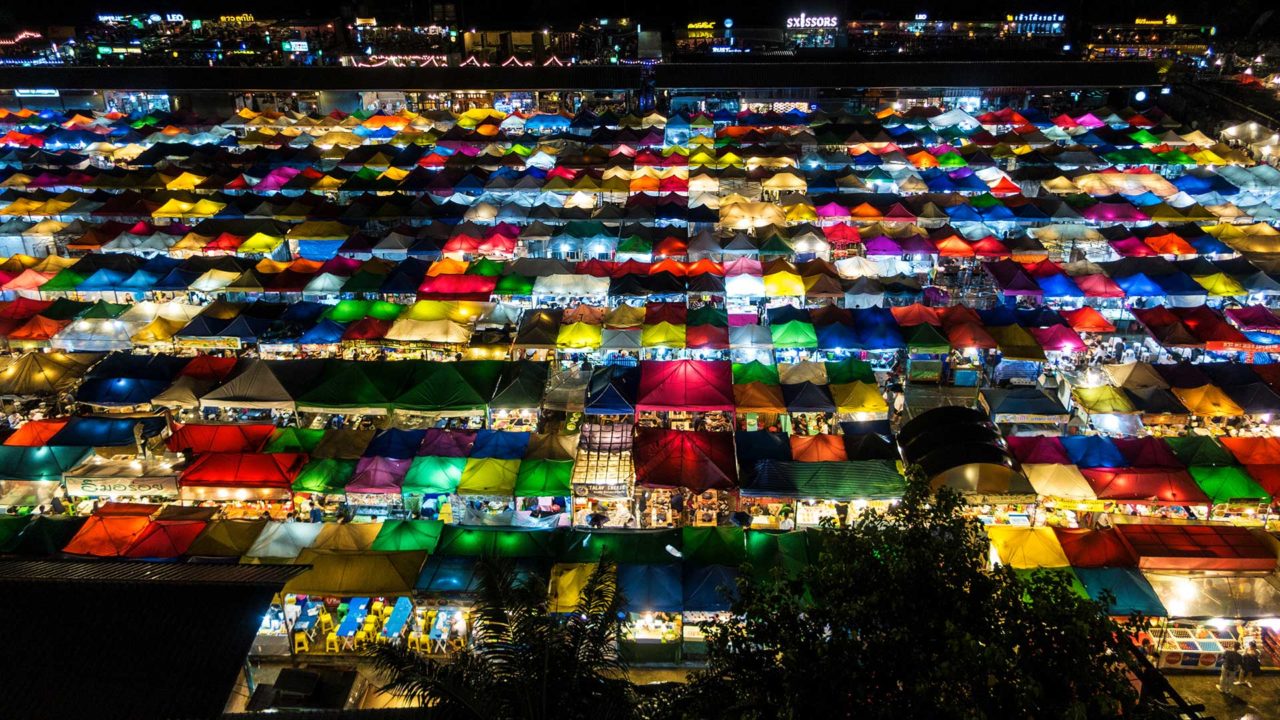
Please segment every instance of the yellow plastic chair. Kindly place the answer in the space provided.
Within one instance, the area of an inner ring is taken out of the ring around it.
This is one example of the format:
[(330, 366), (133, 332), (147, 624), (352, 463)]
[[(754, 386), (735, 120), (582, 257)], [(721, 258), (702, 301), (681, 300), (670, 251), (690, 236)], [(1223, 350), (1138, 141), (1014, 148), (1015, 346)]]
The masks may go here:
[(410, 650), (414, 650), (420, 652), (424, 651), (424, 638), (422, 632), (415, 631), (408, 634), (407, 645)]
[(335, 631), (329, 631), (326, 636), (326, 647), (325, 649), (327, 653), (339, 653), (341, 650), (339, 639)]
[(374, 601), (370, 609), (370, 614), (375, 616), (381, 614), (384, 604), (382, 601)]
[(296, 631), (294, 634), (294, 646), (293, 648), (295, 653), (304, 653), (309, 651), (309, 640), (305, 632), (301, 631)]
[(321, 633), (329, 633), (335, 629), (332, 616), (326, 612), (318, 616), (317, 621), (317, 627)]
[(369, 642), (369, 633), (363, 629), (356, 632), (354, 640), (354, 645), (356, 649), (359, 649)]

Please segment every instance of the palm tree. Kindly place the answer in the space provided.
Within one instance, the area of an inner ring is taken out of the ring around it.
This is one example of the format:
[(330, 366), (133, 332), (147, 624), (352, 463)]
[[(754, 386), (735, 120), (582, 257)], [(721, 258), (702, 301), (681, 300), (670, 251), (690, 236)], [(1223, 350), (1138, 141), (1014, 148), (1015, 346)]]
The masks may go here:
[(618, 591), (614, 564), (601, 561), (582, 590), (575, 612), (566, 615), (549, 612), (546, 578), (518, 573), (510, 562), (487, 558), (480, 562), (478, 595), (473, 611), (472, 643), (445, 660), (433, 659), (399, 646), (377, 646), (372, 652), (375, 667), (387, 680), (383, 690), (433, 709), (429, 717), (507, 720), (625, 719), (635, 717), (635, 690), (627, 678), (627, 666), (616, 650), (622, 627), (622, 597)]

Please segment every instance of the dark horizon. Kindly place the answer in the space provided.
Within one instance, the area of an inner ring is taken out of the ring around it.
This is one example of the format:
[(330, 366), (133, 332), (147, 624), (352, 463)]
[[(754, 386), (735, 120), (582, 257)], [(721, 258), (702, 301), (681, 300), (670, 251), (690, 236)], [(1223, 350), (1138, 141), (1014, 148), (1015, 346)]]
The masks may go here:
[[(470, 2), (458, 2), (461, 24), (490, 29), (548, 27), (569, 28), (588, 18), (622, 17), (663, 30), (687, 21), (732, 18), (740, 27), (767, 27), (779, 24), (792, 14), (834, 15), (843, 20), (868, 19), (904, 19), (921, 12), (940, 19), (967, 20), (995, 19), (1004, 15), (1030, 12), (1066, 14), (1069, 24), (1131, 21), (1135, 18), (1176, 14), (1183, 23), (1217, 25), (1224, 35), (1248, 35), (1252, 29), (1276, 24), (1269, 3), (1257, 0), (1232, 3), (1228, 14), (1222, 5), (1199, 0), (1174, 0), (1154, 8), (1151, 3), (1132, 0), (1104, 3), (1048, 1), (1041, 4), (1006, 0), (959, 10), (954, 3), (924, 0), (908, 4), (865, 4), (844, 0), (817, 0), (782, 3), (745, 0), (714, 8), (627, 0), (605, 4), (583, 0), (565, 0), (544, 4), (498, 0)], [(69, 0), (61, 4), (55, 17), (39, 5), (23, 4), (0, 9), (0, 30), (55, 25), (87, 25), (99, 13), (150, 13), (179, 12), (191, 17), (205, 18), (228, 13), (250, 13), (269, 19), (374, 16), (387, 22), (427, 21), (432, 0), (325, 0), (302, 5), (281, 0), (229, 3), (210, 0), (108, 1)]]

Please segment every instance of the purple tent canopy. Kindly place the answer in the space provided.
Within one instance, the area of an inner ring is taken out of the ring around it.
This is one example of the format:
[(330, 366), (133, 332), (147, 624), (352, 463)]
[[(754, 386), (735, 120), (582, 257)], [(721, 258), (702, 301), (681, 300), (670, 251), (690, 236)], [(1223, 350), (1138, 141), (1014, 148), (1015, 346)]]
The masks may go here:
[(1096, 221), (1115, 222), (1137, 222), (1151, 219), (1129, 203), (1106, 203), (1100, 202), (1082, 210), (1080, 214), (1087, 219)]
[(352, 479), (346, 486), (346, 493), (395, 494), (400, 493), (404, 478), (413, 459), (396, 459), (381, 457), (360, 458)]
[(1252, 305), (1240, 308), (1232, 308), (1225, 311), (1226, 316), (1236, 324), (1240, 329), (1248, 331), (1257, 330), (1269, 330), (1280, 329), (1280, 319), (1268, 309), (1261, 305)]
[(1036, 282), (1019, 263), (1009, 260), (1001, 260), (982, 264), (992, 277), (1005, 295), (1016, 296), (1043, 296), (1043, 291)]
[(894, 240), (886, 236), (879, 236), (865, 240), (864, 247), (867, 256), (895, 256), (904, 254), (902, 246)]
[(933, 255), (938, 254), (938, 250), (932, 241), (925, 237), (917, 235), (913, 235), (905, 238), (900, 241), (903, 254), (916, 255), (924, 254)]
[(436, 428), (427, 429), (426, 434), (418, 452), (420, 456), (428, 455), (446, 457), (468, 457), (475, 442), (477, 431), (463, 430), (447, 430)]

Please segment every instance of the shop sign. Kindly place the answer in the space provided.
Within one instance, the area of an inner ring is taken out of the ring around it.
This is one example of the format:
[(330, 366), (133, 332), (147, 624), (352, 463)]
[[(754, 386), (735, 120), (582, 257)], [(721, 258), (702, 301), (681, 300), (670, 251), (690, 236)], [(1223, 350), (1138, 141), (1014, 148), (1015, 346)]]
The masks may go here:
[(20, 98), (53, 98), (60, 97), (60, 93), (59, 89), (40, 88), (36, 89), (14, 89), (14, 96)]
[(124, 23), (128, 21), (127, 16), (120, 14), (100, 14), (96, 16), (99, 23)]
[(295, 40), (293, 41), (282, 41), (282, 49), (287, 52), (309, 52), (309, 41), (303, 41)]
[(65, 480), (68, 494), (74, 497), (146, 497), (150, 496), (177, 497), (178, 493), (177, 477), (167, 477), (145, 478), (140, 477), (128, 478), (99, 478), (66, 476)]
[(1065, 21), (1065, 15), (1060, 13), (1022, 13), (1015, 15), (1007, 15), (1006, 20), (1010, 22), (1028, 23), (1031, 22), (1061, 22)]
[(1178, 16), (1175, 14), (1168, 14), (1162, 18), (1150, 18), (1140, 17), (1135, 19), (1135, 24), (1140, 25), (1174, 25), (1178, 24)]
[(625, 483), (579, 483), (575, 482), (572, 487), (574, 496), (605, 499), (614, 498), (629, 498), (628, 487)]
[(240, 13), (242, 14), (230, 15), (224, 15), (220, 17), (220, 23), (231, 24), (250, 23), (255, 22), (255, 16), (251, 13)]
[(804, 13), (801, 13), (797, 16), (786, 19), (786, 29), (829, 29), (838, 27), (838, 18), (835, 16), (809, 16)]
[(691, 22), (687, 24), (687, 30), (714, 30), (716, 27), (716, 21), (699, 21), (697, 22)]

